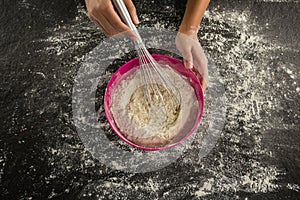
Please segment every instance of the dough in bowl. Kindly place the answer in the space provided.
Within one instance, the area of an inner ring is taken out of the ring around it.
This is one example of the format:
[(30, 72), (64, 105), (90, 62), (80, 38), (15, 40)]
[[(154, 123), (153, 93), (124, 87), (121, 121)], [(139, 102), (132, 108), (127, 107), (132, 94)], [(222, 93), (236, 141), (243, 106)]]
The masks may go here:
[[(192, 117), (191, 115), (198, 106), (197, 99), (194, 90), (186, 79), (168, 67), (163, 67), (162, 70), (168, 76), (169, 80), (173, 84), (178, 88), (180, 94), (176, 94), (171, 90), (167, 90), (164, 84), (157, 83), (155, 82), (147, 84), (144, 83), (141, 69), (137, 69), (123, 80), (121, 82), (116, 88), (112, 96), (112, 105), (111, 109), (114, 120), (120, 131), (130, 141), (140, 146), (152, 148), (155, 147), (163, 147), (171, 143), (175, 136), (185, 127), (185, 123), (193, 121), (196, 117), (194, 113)], [(179, 97), (175, 95), (180, 95), (181, 97), (181, 102)], [(156, 72), (151, 73), (155, 76)], [(158, 94), (162, 94), (158, 98)]]

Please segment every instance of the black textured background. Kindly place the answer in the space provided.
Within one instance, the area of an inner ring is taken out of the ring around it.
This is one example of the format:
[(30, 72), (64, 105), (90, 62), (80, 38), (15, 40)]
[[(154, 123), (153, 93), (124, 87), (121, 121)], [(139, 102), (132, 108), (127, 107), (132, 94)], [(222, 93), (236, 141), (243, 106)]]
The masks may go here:
[[(200, 41), (204, 48), (213, 58), (224, 81), (228, 106), (225, 125), (222, 136), (213, 151), (200, 161), (188, 159), (192, 153), (188, 153), (166, 168), (146, 174), (131, 174), (110, 169), (93, 158), (84, 148), (72, 122), (72, 113), (71, 100), (73, 80), (80, 65), (81, 57), (90, 51), (105, 38), (85, 16), (82, 2), (69, 0), (60, 1), (24, 0), (0, 0), (0, 100), (1, 104), (0, 157), (0, 191), (1, 199), (296, 199), (300, 198), (299, 95), (299, 58), (300, 7), (298, 1), (220, 0), (212, 0), (209, 9), (209, 14), (204, 18), (199, 34)], [(177, 30), (184, 8), (184, 2), (164, 1), (135, 1), (141, 20), (141, 27), (157, 26), (172, 30)], [(232, 23), (238, 18), (243, 17), (243, 13), (248, 18), (239, 24)], [(249, 103), (248, 101), (254, 93), (259, 97)], [(250, 68), (244, 65), (245, 61), (251, 64)], [(250, 71), (254, 69), (256, 74), (249, 75)], [(255, 114), (247, 115), (252, 109)], [(247, 182), (244, 177), (249, 177), (251, 181)]]

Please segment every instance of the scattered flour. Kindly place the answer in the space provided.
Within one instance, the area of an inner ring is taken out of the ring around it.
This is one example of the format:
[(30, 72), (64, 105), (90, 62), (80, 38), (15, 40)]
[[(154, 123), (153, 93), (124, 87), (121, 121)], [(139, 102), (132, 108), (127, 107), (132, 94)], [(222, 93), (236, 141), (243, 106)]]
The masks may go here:
[[(246, 52), (254, 52), (254, 59), (260, 58), (265, 59), (270, 58), (273, 51), (280, 49), (284, 51), (291, 51), (285, 47), (263, 40), (263, 36), (252, 32), (249, 17), (251, 13), (248, 8), (244, 12), (230, 11), (221, 12), (217, 9), (207, 11), (205, 15), (209, 22), (208, 28), (211, 32), (204, 32), (200, 40), (211, 41), (211, 45), (203, 46), (208, 50), (215, 51), (223, 62), (218, 64), (223, 68), (222, 74), (226, 79), (227, 106), (229, 111), (226, 117), (227, 123), (220, 145), (215, 153), (209, 160), (215, 157), (216, 161), (210, 165), (204, 165), (201, 161), (197, 161), (197, 151), (191, 148), (191, 156), (183, 159), (183, 165), (176, 163), (175, 167), (185, 169), (188, 173), (176, 171), (176, 174), (170, 174), (170, 178), (176, 175), (176, 190), (185, 190), (189, 187), (193, 188), (196, 196), (204, 196), (214, 194), (224, 194), (226, 199), (226, 192), (234, 191), (257, 192), (271, 192), (283, 188), (299, 191), (299, 185), (289, 183), (280, 185), (276, 183), (279, 175), (284, 176), (283, 172), (275, 166), (267, 166), (260, 160), (255, 158), (261, 156), (271, 156), (272, 152), (263, 149), (261, 139), (263, 133), (255, 131), (270, 127), (275, 128), (298, 129), (297, 125), (277, 123), (277, 117), (272, 117), (272, 121), (269, 119), (262, 119), (261, 112), (278, 109), (280, 103), (277, 98), (276, 87), (268, 88), (267, 94), (265, 86), (275, 79), (271, 68), (264, 67), (270, 63), (261, 62), (258, 66), (258, 61), (244, 58)], [(96, 28), (86, 20), (84, 7), (79, 7), (79, 14), (73, 24), (50, 29), (51, 35), (46, 39), (35, 41), (49, 45), (41, 50), (58, 56), (89, 46), (90, 38), (101, 41), (101, 36)], [(160, 177), (160, 173), (154, 173), (151, 179), (151, 183), (140, 181), (131, 175), (122, 176), (118, 175), (117, 180), (108, 180), (119, 183), (107, 185), (93, 180), (85, 186), (87, 195), (92, 192), (98, 195), (110, 190), (115, 192), (115, 197), (119, 197), (123, 194), (147, 193), (152, 198), (163, 192), (168, 197), (174, 192), (169, 185), (172, 181)], [(75, 152), (82, 154), (81, 160), (89, 160), (89, 153), (84, 151), (80, 146), (71, 145), (62, 149), (48, 150), (50, 155), (49, 164), (54, 165), (52, 173), (63, 177), (68, 171), (62, 167), (74, 160)], [(289, 77), (293, 78), (297, 66), (287, 65), (285, 70)], [(106, 169), (97, 171), (98, 166), (94, 174), (104, 177), (112, 173)], [(243, 127), (244, 136), (239, 129), (238, 122), (247, 124)], [(213, 178), (206, 179), (207, 175), (202, 175), (202, 171), (208, 171)], [(260, 0), (266, 2), (293, 2), (280, 0)], [(144, 13), (141, 19), (155, 21)], [(90, 174), (89, 168), (84, 165), (84, 174)], [(177, 178), (181, 176), (185, 179), (184, 183), (177, 182)], [(277, 88), (284, 87), (284, 83), (277, 82)], [(154, 25), (159, 28), (165, 25), (158, 22)], [(296, 92), (300, 91), (296, 81), (294, 85)], [(253, 141), (250, 145), (244, 142), (247, 138)], [(94, 166), (96, 162), (92, 161), (90, 165)], [(187, 177), (197, 179), (190, 181)], [(100, 78), (103, 78), (112, 74), (107, 74)], [(186, 170), (185, 166), (193, 166)], [(242, 165), (245, 173), (240, 170)], [(172, 171), (174, 167), (165, 170)], [(227, 46), (233, 47), (228, 51)], [(245, 157), (253, 159), (244, 160)], [(262, 127), (261, 122), (266, 123)], [(204, 176), (205, 180), (199, 180)], [(70, 159), (65, 158), (70, 155)], [(50, 181), (51, 177), (45, 181)], [(269, 120), (266, 122), (261, 120)]]

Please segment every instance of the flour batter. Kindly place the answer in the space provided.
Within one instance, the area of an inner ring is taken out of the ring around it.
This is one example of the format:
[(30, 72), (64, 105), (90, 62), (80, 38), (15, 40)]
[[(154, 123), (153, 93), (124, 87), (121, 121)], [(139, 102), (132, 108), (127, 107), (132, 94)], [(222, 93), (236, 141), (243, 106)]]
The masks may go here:
[[(175, 85), (179, 90), (180, 95), (182, 99), (180, 104), (179, 98), (172, 91), (168, 92), (162, 84), (150, 83), (147, 87), (143, 82), (141, 70), (138, 69), (121, 82), (117, 87), (113, 95), (112, 100), (113, 101), (111, 110), (116, 123), (121, 132), (132, 142), (141, 146), (148, 147), (162, 147), (170, 143), (177, 134), (183, 129), (187, 121), (192, 121), (196, 119), (196, 112), (198, 105), (197, 99), (194, 90), (184, 78), (172, 70), (166, 67), (162, 70), (169, 76), (171, 83)], [(163, 101), (155, 97), (153, 89), (158, 90), (163, 97)], [(147, 94), (148, 90), (151, 98), (151, 102), (149, 105)]]

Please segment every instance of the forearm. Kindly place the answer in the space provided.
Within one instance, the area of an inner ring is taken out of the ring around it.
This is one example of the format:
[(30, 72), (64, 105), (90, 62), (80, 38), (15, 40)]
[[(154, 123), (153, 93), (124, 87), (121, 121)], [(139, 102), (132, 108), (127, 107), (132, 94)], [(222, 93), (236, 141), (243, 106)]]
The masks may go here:
[(178, 31), (186, 34), (193, 34), (197, 32), (203, 17), (204, 13), (207, 8), (210, 1), (211, 0), (188, 0), (184, 16), (182, 20), (181, 24)]

